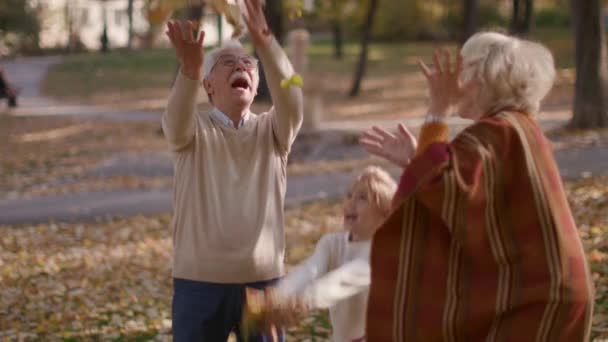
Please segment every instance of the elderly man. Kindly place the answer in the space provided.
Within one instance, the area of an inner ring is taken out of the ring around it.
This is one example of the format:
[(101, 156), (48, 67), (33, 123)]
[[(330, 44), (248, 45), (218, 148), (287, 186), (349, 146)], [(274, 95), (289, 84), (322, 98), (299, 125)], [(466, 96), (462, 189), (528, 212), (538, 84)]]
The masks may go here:
[[(285, 54), (269, 31), (260, 0), (246, 0), (248, 14), (246, 21), (251, 38), (264, 66), (274, 105), (269, 112), (258, 115), (251, 113), (250, 106), (256, 94), (259, 78), (257, 60), (248, 54), (238, 43), (234, 42), (212, 51), (203, 59), (204, 32), (197, 38), (193, 37), (193, 23), (169, 23), (167, 32), (181, 64), (181, 69), (169, 98), (167, 109), (162, 118), (162, 126), (173, 155), (175, 172), (174, 195), (174, 216), (172, 227), (174, 249), (173, 260), (174, 293), (173, 300), (173, 335), (175, 341), (225, 341), (231, 331), (240, 336), (239, 327), (243, 305), (245, 287), (264, 288), (283, 275), (284, 249), (283, 210), (286, 187), (286, 167), (288, 153), (302, 122), (302, 93), (299, 87), (281, 88), (280, 81), (293, 76), (293, 69)], [(208, 113), (196, 113), (196, 101), (201, 81), (214, 108)], [(254, 340), (266, 340), (268, 336), (256, 336)]]

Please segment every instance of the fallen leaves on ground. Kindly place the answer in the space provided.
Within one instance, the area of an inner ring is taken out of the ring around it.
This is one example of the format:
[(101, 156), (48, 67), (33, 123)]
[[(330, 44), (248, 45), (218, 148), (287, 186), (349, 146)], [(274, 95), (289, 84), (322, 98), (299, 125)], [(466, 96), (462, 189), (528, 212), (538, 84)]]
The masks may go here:
[(596, 289), (596, 303), (593, 321), (592, 335), (604, 340), (608, 339), (608, 177), (590, 178), (575, 182), (566, 183), (566, 190), (569, 195), (569, 199), (575, 220), (578, 225), (580, 234), (587, 253)]
[(170, 327), (168, 300), (170, 296), (170, 258), (171, 244), (168, 230), (169, 214), (151, 218), (139, 217), (123, 220), (115, 220), (89, 224), (49, 224), (21, 227), (3, 227), (0, 242), (0, 281), (2, 292), (0, 299), (0, 332), (0, 338), (30, 337), (45, 340), (87, 340), (103, 337), (107, 339), (132, 339), (166, 333)]
[[(0, 115), (0, 191), (0, 198), (88, 191), (89, 188), (96, 189), (101, 187), (99, 180), (94, 177), (86, 177), (87, 172), (107, 158), (118, 153), (141, 153), (151, 151), (166, 151), (166, 146), (161, 136), (156, 133), (160, 127), (160, 123), (120, 122), (101, 120), (49, 117), (41, 117), (29, 118)], [(143, 182), (154, 185), (154, 180), (137, 180), (117, 177), (108, 181), (107, 189), (125, 189), (141, 187)]]
[(578, 148), (584, 148), (594, 146), (608, 146), (608, 128), (604, 128), (587, 130), (572, 130), (564, 128), (557, 128), (546, 133), (547, 137), (552, 141), (555, 150)]
[[(150, 217), (141, 216), (125, 219), (102, 220), (96, 223), (53, 223), (18, 227), (8, 226), (0, 227), (0, 322), (0, 340), (62, 340), (66, 341), (91, 340), (137, 341), (170, 339), (170, 313), (171, 283), (170, 268), (171, 244), (169, 228), (170, 214)], [(586, 179), (565, 184), (587, 252), (597, 288), (596, 312), (593, 324), (594, 337), (608, 338), (608, 177)], [(291, 265), (300, 262), (312, 252), (317, 241), (324, 233), (341, 229), (341, 203), (320, 201), (286, 211), (287, 260)], [(330, 327), (326, 312), (320, 311), (303, 319), (301, 324), (288, 330), (289, 341), (329, 341)]]
[(26, 191), (20, 192), (15, 191), (7, 193), (6, 198), (10, 199), (17, 198), (31, 198), (43, 196), (58, 195), (65, 195), (77, 193), (117, 191), (130, 190), (169, 189), (173, 184), (173, 176), (144, 177), (131, 175), (117, 175), (106, 177), (88, 177), (76, 178), (57, 184), (53, 184), (53, 182), (48, 182), (28, 185)]
[[(8, 226), (0, 227), (0, 318), (0, 340), (36, 339), (45, 340), (168, 340), (170, 335), (170, 314), (171, 282), (170, 269), (171, 245), (169, 228), (170, 214), (157, 216), (106, 220), (95, 223), (54, 223), (16, 227)], [(308, 252), (323, 232), (340, 228), (340, 204), (317, 202), (301, 208), (287, 211), (287, 235), (290, 259), (301, 260), (306, 255), (295, 247), (306, 244)], [(315, 323), (328, 321), (324, 312), (316, 312), (304, 321), (312, 323), (308, 328), (296, 327), (290, 330), (290, 340), (302, 340), (295, 335), (314, 334), (327, 337), (328, 326)]]

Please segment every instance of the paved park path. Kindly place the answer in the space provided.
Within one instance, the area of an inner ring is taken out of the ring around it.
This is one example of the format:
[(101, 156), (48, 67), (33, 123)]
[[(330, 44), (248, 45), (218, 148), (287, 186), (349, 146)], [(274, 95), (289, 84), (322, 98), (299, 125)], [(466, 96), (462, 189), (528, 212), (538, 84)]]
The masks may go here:
[[(0, 224), (30, 224), (52, 220), (59, 221), (74, 221), (93, 220), (100, 217), (163, 213), (171, 211), (171, 189), (139, 190), (85, 193), (24, 199), (0, 200)], [(44, 57), (5, 62), (1, 61), (11, 81), (22, 88), (19, 107), (10, 114), (22, 116), (43, 115), (72, 115), (109, 118), (116, 120), (158, 120), (158, 113), (140, 112), (123, 112), (101, 107), (62, 104), (45, 97), (39, 92), (39, 86), (49, 66), (60, 61), (59, 57)], [(295, 206), (304, 202), (325, 198), (336, 198), (344, 193), (353, 176), (351, 173), (330, 173), (332, 174), (289, 177), (286, 198), (286, 206)], [(138, 176), (165, 176), (172, 175), (172, 167), (169, 158), (164, 154), (153, 153), (148, 155), (117, 155), (100, 164), (93, 172), (95, 176), (129, 175)], [(583, 149), (560, 150), (556, 154), (561, 173), (566, 178), (578, 178), (582, 176), (608, 174), (608, 147), (596, 146)], [(322, 126), (324, 130), (357, 132), (368, 128), (373, 124), (388, 127), (395, 127), (397, 120), (378, 122), (355, 121), (326, 123)], [(566, 116), (550, 113), (540, 119), (543, 129), (549, 129), (562, 125), (568, 120)], [(455, 133), (468, 123), (466, 121), (456, 119), (451, 123)], [(404, 122), (415, 130), (421, 125), (421, 119), (415, 118)], [(365, 154), (355, 145), (350, 151), (342, 151), (351, 157)], [(394, 175), (399, 176), (395, 170)]]
[[(149, 120), (158, 120), (158, 113), (154, 113), (141, 111), (117, 111), (114, 109), (100, 106), (80, 105), (63, 103), (45, 96), (41, 93), (40, 88), (44, 77), (49, 68), (53, 65), (60, 62), (62, 58), (58, 56), (50, 56), (48, 57), (36, 57), (20, 58), (13, 60), (0, 60), (0, 64), (4, 69), (10, 82), (20, 88), (20, 92), (18, 100), (19, 104), (18, 108), (10, 111), (10, 115), (21, 116), (63, 116), (68, 115), (87, 116), (92, 118), (99, 117), (126, 121)], [(58, 83), (57, 88), (62, 86)]]

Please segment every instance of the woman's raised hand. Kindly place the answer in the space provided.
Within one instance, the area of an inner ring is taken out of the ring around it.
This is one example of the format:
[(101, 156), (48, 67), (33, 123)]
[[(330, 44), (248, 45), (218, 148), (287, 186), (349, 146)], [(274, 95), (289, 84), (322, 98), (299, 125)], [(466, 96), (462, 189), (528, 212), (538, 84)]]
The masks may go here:
[(429, 113), (441, 117), (447, 116), (452, 106), (456, 105), (462, 96), (467, 86), (460, 83), (460, 77), (463, 67), (463, 61), (460, 53), (453, 62), (450, 52), (446, 49), (439, 49), (434, 51), (433, 58), (433, 67), (428, 67), (421, 59), (418, 62), (419, 67), (426, 78), (430, 93), (430, 100)]
[(370, 130), (364, 133), (360, 140), (361, 145), (370, 153), (385, 159), (400, 167), (404, 168), (408, 165), (416, 150), (417, 146), (417, 141), (413, 134), (402, 124), (398, 124), (398, 130), (395, 134), (375, 126)]

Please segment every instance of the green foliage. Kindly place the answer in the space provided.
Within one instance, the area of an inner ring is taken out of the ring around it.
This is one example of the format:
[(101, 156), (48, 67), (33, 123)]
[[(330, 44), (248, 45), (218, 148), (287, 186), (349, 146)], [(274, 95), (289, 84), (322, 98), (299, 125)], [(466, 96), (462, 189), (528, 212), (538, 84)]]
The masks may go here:
[(570, 24), (570, 18), (569, 7), (564, 8), (562, 7), (545, 7), (537, 10), (535, 14), (535, 25), (538, 27), (568, 27)]
[(39, 29), (39, 23), (34, 9), (30, 7), (25, 0), (3, 0), (0, 4), (0, 29), (3, 32), (19, 32), (27, 34), (37, 33)]
[[(458, 36), (462, 27), (463, 11), (461, 2), (453, 2), (433, 0), (421, 1), (380, 1), (380, 6), (375, 20), (373, 33), (376, 40), (417, 40), (454, 38)], [(478, 16), (478, 28), (487, 28), (506, 27), (508, 23), (508, 17), (505, 13), (501, 13), (500, 8), (494, 0), (479, 1)], [(361, 0), (355, 5), (351, 11), (347, 11), (345, 23), (348, 32), (358, 33), (366, 14), (367, 0)], [(345, 3), (344, 8), (349, 8), (349, 2), (345, 0), (334, 0), (339, 3)], [(326, 8), (322, 13), (333, 13)], [(330, 2), (325, 2), (327, 7)]]
[[(177, 66), (173, 51), (166, 49), (150, 49), (148, 50), (128, 52), (124, 51), (113, 51), (106, 54), (80, 54), (67, 57), (62, 63), (52, 66), (43, 85), (50, 95), (63, 97), (76, 96), (86, 97), (110, 91), (119, 92), (132, 91), (136, 89), (159, 87), (165, 87), (171, 82), (171, 78)], [(73, 87), (57, 87), (56, 84), (73, 84)]]
[[(506, 27), (508, 24), (508, 18), (502, 13), (500, 11), (496, 3), (492, 1), (480, 1), (479, 4), (477, 16), (477, 27), (480, 29), (495, 29), (498, 27)], [(451, 38), (457, 38), (462, 30), (462, 21), (464, 17), (461, 6), (457, 5), (458, 6), (450, 5), (446, 14), (441, 21), (441, 25), (446, 31), (450, 33)]]
[[(385, 1), (381, 0), (374, 20), (373, 35), (376, 40), (400, 39), (413, 38), (416, 34), (417, 30), (423, 25), (425, 18), (419, 1)], [(342, 22), (346, 32), (354, 36), (359, 36), (362, 26), (366, 19), (369, 0), (352, 1), (346, 0), (332, 0), (330, 1), (321, 1), (320, 6), (318, 11), (319, 15), (329, 21), (333, 20), (337, 20)]]
[(357, 36), (359, 32), (364, 17), (367, 4), (367, 0), (315, 0), (313, 12), (304, 12), (303, 17), (307, 23), (308, 27), (313, 29), (320, 28), (329, 30), (332, 24), (338, 23), (341, 26), (346, 37), (351, 36)]
[(489, 27), (504, 26), (508, 24), (508, 20), (499, 10), (494, 2), (488, 2), (490, 3), (481, 2), (478, 11), (479, 27)]
[(418, 37), (421, 32), (434, 25), (431, 11), (420, 1), (383, 1), (380, 4), (374, 28), (374, 36), (378, 39), (382, 40), (397, 39), (414, 39)]
[(21, 50), (34, 50), (38, 48), (38, 36), (40, 29), (40, 23), (35, 9), (29, 5), (29, 1), (25, 0), (2, 0), (0, 3), (0, 49), (3, 45), (9, 51), (0, 51), (0, 54), (8, 52), (11, 53)]
[(315, 10), (313, 14), (324, 20), (330, 21), (333, 20), (338, 19), (340, 20), (353, 14), (354, 11), (362, 12), (360, 11), (366, 7), (367, 0), (354, 2), (353, 0), (315, 0), (315, 4), (314, 6)]

